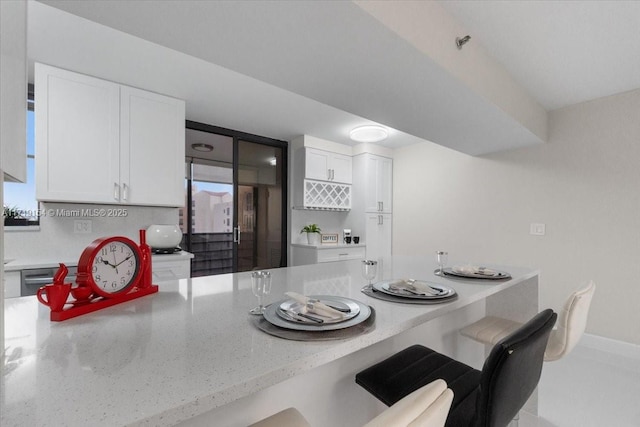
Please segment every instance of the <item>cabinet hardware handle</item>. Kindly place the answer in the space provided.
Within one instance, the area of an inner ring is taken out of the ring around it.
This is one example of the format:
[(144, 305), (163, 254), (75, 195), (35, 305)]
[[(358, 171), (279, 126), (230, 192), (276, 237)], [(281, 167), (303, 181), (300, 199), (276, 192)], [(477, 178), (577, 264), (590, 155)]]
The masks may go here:
[(331, 180), (333, 181), (335, 178), (335, 170), (333, 169), (331, 169)]
[(331, 180), (331, 169), (327, 169), (327, 180)]
[(383, 218), (382, 220), (382, 215), (378, 215), (378, 225), (382, 225), (382, 224)]
[(238, 227), (234, 227), (233, 232), (233, 242), (238, 244), (239, 246), (240, 242), (240, 235), (241, 231), (239, 225)]
[(118, 201), (119, 201), (119, 187), (118, 183), (114, 182), (114, 199)]
[(339, 256), (347, 256), (350, 254), (346, 253), (340, 253)]
[(384, 211), (384, 202), (382, 201), (381, 203), (380, 201), (381, 211)]
[(128, 185), (125, 183), (122, 184), (123, 190), (123, 197), (122, 197), (124, 201), (127, 201), (128, 199)]

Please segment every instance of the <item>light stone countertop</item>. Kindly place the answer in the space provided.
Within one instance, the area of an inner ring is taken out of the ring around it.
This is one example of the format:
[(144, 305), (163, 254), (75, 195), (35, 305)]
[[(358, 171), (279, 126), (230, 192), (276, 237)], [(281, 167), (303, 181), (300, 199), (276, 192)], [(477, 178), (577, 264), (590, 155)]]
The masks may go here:
[(412, 277), (453, 286), (460, 296), (456, 301), (437, 305), (416, 305), (391, 303), (367, 297), (359, 291), (363, 283), (360, 261), (333, 262), (330, 268), (322, 264), (272, 269), (272, 290), (265, 303), (281, 300), (288, 289), (307, 294), (326, 294), (350, 297), (371, 305), (376, 311), (376, 326), (372, 332), (350, 339), (325, 342), (287, 341), (266, 334), (250, 325), (248, 311), (258, 302), (251, 292), (250, 273), (229, 274), (162, 283), (159, 293), (62, 322), (49, 322), (48, 309), (31, 296), (5, 300), (5, 359), (3, 367), (0, 426), (71, 426), (172, 425), (226, 404), (364, 348), (442, 315), (490, 296), (537, 275), (537, 271), (521, 268), (501, 268), (511, 273), (513, 280), (496, 282), (482, 281), (446, 280), (433, 275), (434, 263), (422, 258), (397, 257), (380, 261), (377, 280)]
[[(68, 266), (76, 266), (80, 257), (80, 253), (78, 257), (73, 259), (63, 259), (57, 260), (53, 257), (41, 258), (34, 258), (16, 259), (4, 260), (8, 261), (4, 266), (4, 271), (18, 271), (26, 269), (51, 268), (57, 267), (61, 262)], [(163, 260), (167, 261), (174, 260), (189, 259), (194, 257), (194, 254), (184, 251), (173, 254), (152, 254), (152, 260)]]

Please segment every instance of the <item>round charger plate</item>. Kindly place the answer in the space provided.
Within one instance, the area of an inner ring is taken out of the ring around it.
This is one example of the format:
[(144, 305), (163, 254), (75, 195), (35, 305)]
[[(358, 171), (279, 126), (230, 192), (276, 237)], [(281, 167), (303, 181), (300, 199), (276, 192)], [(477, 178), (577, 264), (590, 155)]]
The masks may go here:
[(281, 328), (270, 323), (264, 317), (258, 316), (251, 316), (249, 321), (257, 328), (266, 333), (282, 339), (301, 341), (324, 341), (350, 339), (370, 332), (375, 329), (375, 320), (376, 314), (374, 309), (370, 307), (371, 313), (367, 319), (351, 327), (342, 329), (319, 332), (317, 330), (311, 331), (304, 331)]
[[(313, 296), (309, 298), (314, 298), (319, 300), (323, 303), (328, 304), (341, 309), (348, 309), (350, 312), (344, 312), (342, 317), (333, 319), (322, 316), (316, 316), (324, 319), (323, 325), (344, 322), (358, 315), (360, 311), (360, 307), (354, 301), (348, 300), (334, 300), (323, 298), (317, 298)], [(276, 312), (280, 317), (287, 321), (295, 323), (307, 323), (311, 325), (319, 325), (319, 323), (302, 318), (298, 320), (293, 319), (285, 312), (292, 311), (296, 313), (306, 313), (305, 305), (293, 300), (287, 300), (280, 304)], [(307, 313), (313, 316), (313, 313)]]
[(341, 303), (345, 304), (354, 303), (358, 306), (359, 312), (355, 317), (339, 323), (319, 323), (295, 322), (283, 319), (277, 312), (282, 303), (291, 300), (287, 299), (276, 302), (266, 307), (263, 316), (265, 320), (272, 324), (281, 328), (303, 331), (326, 331), (342, 329), (351, 327), (367, 320), (371, 313), (371, 308), (367, 305), (358, 301), (343, 297), (335, 296), (311, 296), (315, 298), (331, 303)]
[(442, 299), (413, 299), (390, 295), (372, 288), (370, 289), (365, 287), (361, 289), (361, 292), (370, 297), (378, 299), (384, 301), (402, 304), (432, 305), (439, 304), (443, 304), (454, 301), (458, 299), (458, 293), (450, 297)]
[(449, 298), (456, 294), (456, 291), (452, 288), (445, 285), (420, 281), (420, 282), (435, 286), (434, 288), (442, 289), (444, 292), (437, 295), (419, 295), (413, 294), (407, 291), (406, 292), (400, 291), (394, 291), (389, 288), (389, 284), (397, 280), (385, 280), (373, 284), (373, 288), (377, 291), (396, 297), (413, 299), (428, 300), (436, 300)]
[[(509, 279), (512, 277), (509, 273), (502, 271), (495, 271), (499, 274), (495, 275), (490, 275), (469, 273), (465, 273), (455, 272), (452, 268), (444, 268), (444, 274), (450, 276), (462, 278), (473, 279), (494, 280), (498, 280)], [(438, 268), (434, 273), (439, 272)]]

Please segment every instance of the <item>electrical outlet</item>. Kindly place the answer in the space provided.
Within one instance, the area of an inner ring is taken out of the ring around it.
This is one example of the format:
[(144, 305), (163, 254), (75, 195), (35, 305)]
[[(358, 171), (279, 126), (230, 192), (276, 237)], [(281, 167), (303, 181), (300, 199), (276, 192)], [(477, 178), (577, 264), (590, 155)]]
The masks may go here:
[(530, 233), (531, 235), (544, 236), (546, 231), (546, 229), (545, 224), (541, 223), (531, 223), (530, 226)]
[(92, 221), (90, 220), (74, 220), (74, 233), (77, 234), (88, 234), (92, 232)]

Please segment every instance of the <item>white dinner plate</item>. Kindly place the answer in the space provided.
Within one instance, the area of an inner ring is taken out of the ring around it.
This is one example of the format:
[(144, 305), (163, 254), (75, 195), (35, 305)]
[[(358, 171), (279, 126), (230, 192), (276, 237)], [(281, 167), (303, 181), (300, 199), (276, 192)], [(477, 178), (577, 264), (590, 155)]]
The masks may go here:
[(359, 306), (354, 302), (350, 300), (342, 301), (344, 300), (337, 301), (317, 298), (323, 303), (344, 310), (350, 310), (347, 312), (342, 312), (342, 317), (333, 319), (328, 317), (321, 316), (305, 310), (305, 305), (292, 299), (282, 302), (276, 311), (276, 313), (285, 320), (296, 323), (303, 322), (301, 323), (320, 324), (311, 320), (301, 319), (297, 317), (292, 318), (292, 316), (286, 313), (289, 311), (299, 314), (306, 314), (320, 318), (324, 321), (322, 324), (339, 323), (346, 321), (358, 315), (360, 311)]

